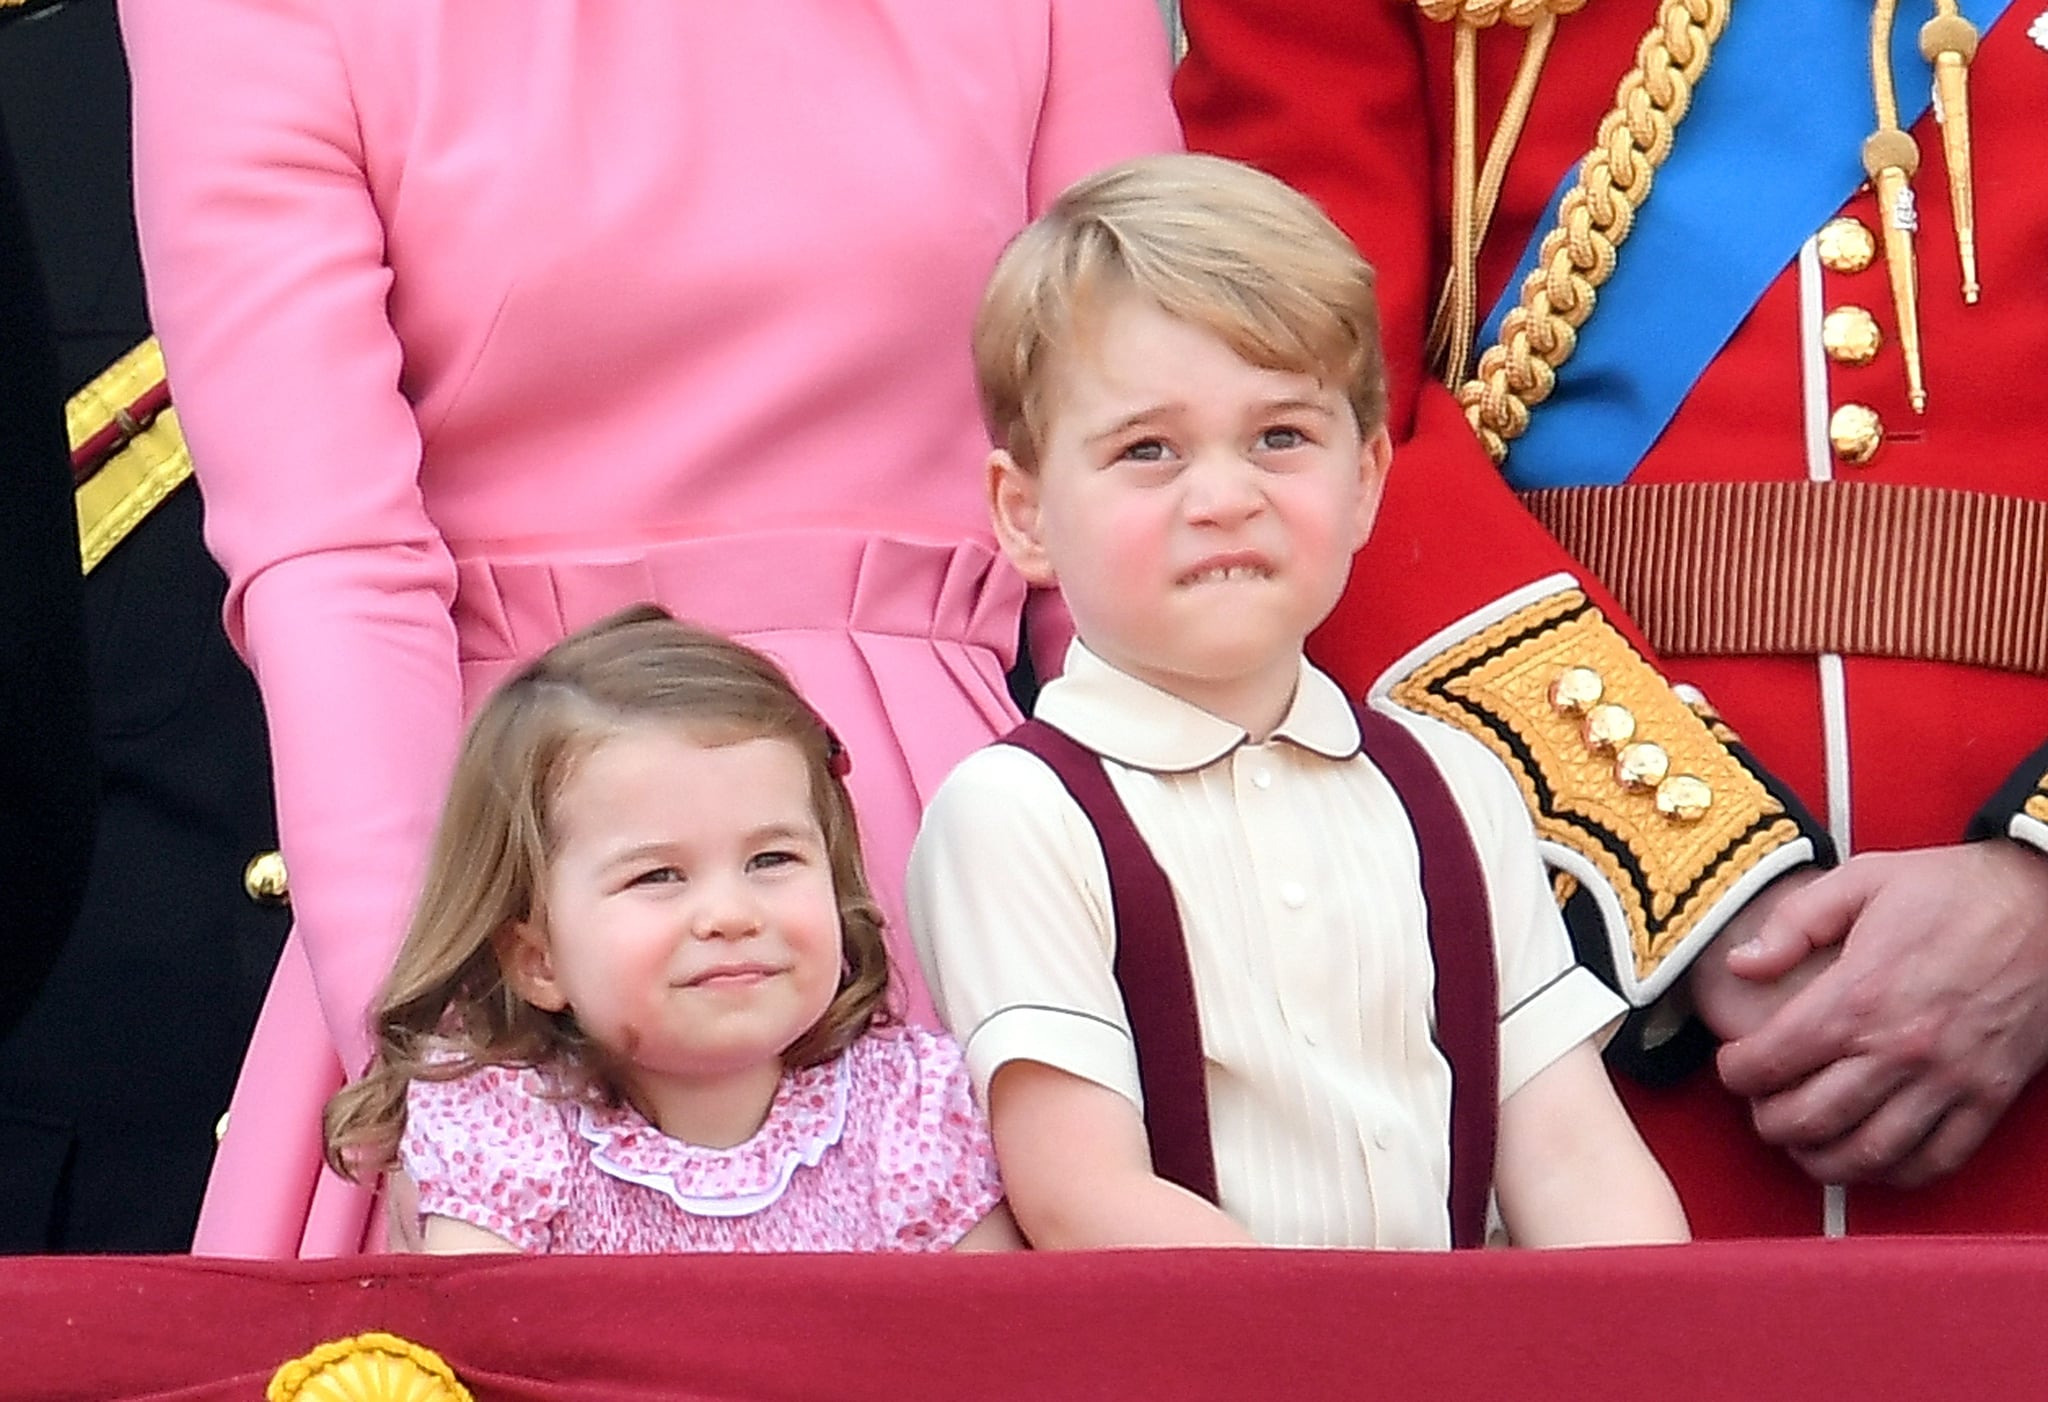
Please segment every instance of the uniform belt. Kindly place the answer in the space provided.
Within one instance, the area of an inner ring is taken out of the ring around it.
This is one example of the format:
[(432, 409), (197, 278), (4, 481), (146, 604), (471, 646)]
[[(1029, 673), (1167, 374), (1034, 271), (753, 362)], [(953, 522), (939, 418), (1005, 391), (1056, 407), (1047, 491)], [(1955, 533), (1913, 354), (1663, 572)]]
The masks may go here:
[(1658, 652), (1673, 656), (1827, 653), (1930, 660), (2048, 675), (2048, 501), (1938, 488), (1859, 482), (1682, 483), (1543, 489), (1521, 494), (1532, 513), (1614, 595)]

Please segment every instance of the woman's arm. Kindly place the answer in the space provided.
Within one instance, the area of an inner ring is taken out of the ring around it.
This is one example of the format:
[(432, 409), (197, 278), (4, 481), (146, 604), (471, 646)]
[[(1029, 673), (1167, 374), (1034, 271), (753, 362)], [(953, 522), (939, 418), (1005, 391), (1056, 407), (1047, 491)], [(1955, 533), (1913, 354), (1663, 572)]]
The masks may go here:
[(1685, 1241), (1690, 1232), (1677, 1195), (1620, 1104), (1593, 1043), (1585, 1040), (1526, 1082), (1501, 1105), (1495, 1183), (1500, 1210), (1512, 1241), (1525, 1247)]
[(120, 18), (133, 77), (138, 223), (153, 315), (206, 505), (208, 543), (228, 574), (227, 630), (254, 670), (266, 708), (296, 925), (312, 964), (328, 1029), (346, 1067), (359, 1070), (369, 1051), (363, 1018), (398, 944), (461, 722), (452, 618), (453, 564), (420, 499), (420, 432), (400, 383), (404, 354), (385, 308), (393, 285), (353, 96), (358, 83), (315, 0), (124, 0)]
[(1180, 126), (1170, 101), (1171, 49), (1155, 0), (1051, 0), (1048, 72), (1031, 156), (1028, 198), (1032, 217), (1044, 211), (1068, 185), (1109, 165), (1134, 156), (1182, 149)]

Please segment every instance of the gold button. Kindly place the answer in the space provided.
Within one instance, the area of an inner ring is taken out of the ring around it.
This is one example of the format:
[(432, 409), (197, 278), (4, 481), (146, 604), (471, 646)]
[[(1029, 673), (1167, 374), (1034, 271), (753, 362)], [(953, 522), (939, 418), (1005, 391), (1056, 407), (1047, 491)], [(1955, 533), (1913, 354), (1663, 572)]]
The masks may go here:
[(1840, 273), (1856, 273), (1868, 268), (1875, 257), (1876, 245), (1873, 233), (1856, 218), (1842, 217), (1831, 221), (1820, 230), (1816, 240), (1818, 256), (1825, 268)]
[(281, 854), (275, 850), (258, 854), (249, 861), (244, 872), (244, 891), (252, 901), (266, 905), (283, 905), (289, 900), (289, 887), (287, 871)]
[(1865, 465), (1874, 457), (1882, 443), (1883, 429), (1881, 420), (1875, 411), (1866, 405), (1851, 403), (1839, 406), (1832, 414), (1829, 423), (1829, 438), (1836, 458), (1851, 465)]
[(1618, 782), (1625, 788), (1636, 791), (1652, 790), (1665, 779), (1669, 771), (1669, 756), (1661, 746), (1650, 742), (1638, 742), (1624, 746), (1617, 756), (1614, 771)]
[(1657, 786), (1656, 800), (1659, 811), (1669, 818), (1682, 822), (1694, 822), (1704, 816), (1712, 802), (1712, 791), (1705, 782), (1692, 775), (1677, 775), (1663, 781)]
[(1603, 680), (1597, 671), (1583, 666), (1573, 666), (1562, 670), (1549, 688), (1549, 699), (1556, 710), (1569, 714), (1582, 713), (1600, 700), (1604, 690)]
[(1635, 734), (1636, 722), (1631, 712), (1622, 706), (1611, 704), (1594, 706), (1586, 715), (1582, 729), (1584, 740), (1590, 746), (1603, 752), (1614, 751), (1627, 744)]
[(1882, 333), (1874, 317), (1866, 308), (1845, 304), (1828, 312), (1822, 321), (1821, 336), (1824, 349), (1829, 358), (1838, 363), (1854, 366), (1866, 365), (1875, 359), (1883, 341)]

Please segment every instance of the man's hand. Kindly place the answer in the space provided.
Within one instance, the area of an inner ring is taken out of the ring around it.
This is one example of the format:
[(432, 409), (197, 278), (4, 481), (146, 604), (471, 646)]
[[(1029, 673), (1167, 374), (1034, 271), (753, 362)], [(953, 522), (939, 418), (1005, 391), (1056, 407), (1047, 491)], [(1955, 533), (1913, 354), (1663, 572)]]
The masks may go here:
[(1745, 979), (1773, 981), (1818, 951), (1839, 943), (1841, 955), (1755, 1031), (1723, 1046), (1718, 1067), (1729, 1090), (1751, 1098), (1757, 1131), (1823, 1182), (1883, 1180), (1902, 1187), (1925, 1183), (1962, 1165), (2048, 1054), (2048, 856), (2003, 839), (1965, 845), (1861, 856), (1785, 896), (1752, 939), (1727, 951), (1727, 970)]

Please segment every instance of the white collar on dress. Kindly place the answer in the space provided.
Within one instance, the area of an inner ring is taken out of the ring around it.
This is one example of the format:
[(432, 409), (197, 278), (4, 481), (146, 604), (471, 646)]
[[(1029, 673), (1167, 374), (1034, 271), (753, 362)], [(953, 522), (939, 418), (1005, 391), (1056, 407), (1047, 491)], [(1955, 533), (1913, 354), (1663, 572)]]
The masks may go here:
[(846, 1054), (826, 1064), (789, 1071), (783, 1076), (761, 1128), (743, 1144), (724, 1149), (691, 1145), (670, 1137), (629, 1106), (580, 1105), (577, 1130), (591, 1146), (592, 1165), (613, 1178), (660, 1191), (686, 1211), (697, 1215), (727, 1218), (750, 1215), (768, 1207), (784, 1195), (798, 1167), (816, 1165), (845, 1132), (850, 1074)]

